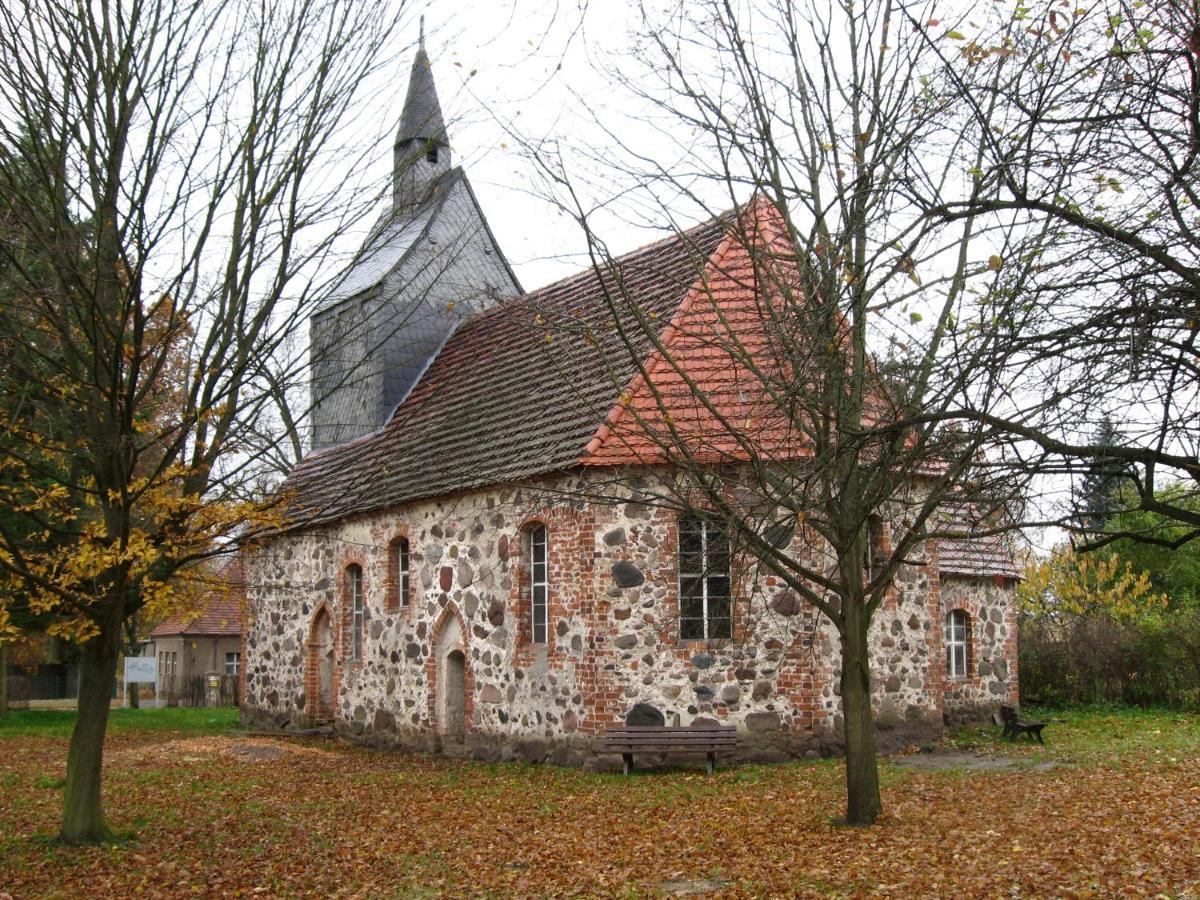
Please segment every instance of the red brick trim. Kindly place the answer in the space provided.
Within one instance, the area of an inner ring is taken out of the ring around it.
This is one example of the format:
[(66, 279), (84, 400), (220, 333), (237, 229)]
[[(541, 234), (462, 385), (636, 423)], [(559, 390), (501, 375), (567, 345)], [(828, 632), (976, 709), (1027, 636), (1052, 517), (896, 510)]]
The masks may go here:
[(686, 638), (681, 637), (679, 524), (681, 518), (694, 514), (694, 510), (663, 510), (669, 518), (666, 524), (666, 540), (670, 549), (669, 558), (670, 577), (663, 606), (672, 621), (666, 643), (676, 647), (678, 656), (684, 657), (700, 649), (716, 649), (745, 642), (753, 630), (749, 626), (747, 609), (739, 609), (747, 604), (738, 600), (749, 598), (747, 586), (752, 580), (743, 558), (747, 554), (735, 547), (735, 536), (726, 531), (730, 554), (730, 595), (731, 636), (727, 638)]
[[(338, 624), (336, 631), (338, 648), (337, 661), (340, 666), (361, 666), (366, 656), (367, 623), (369, 604), (369, 593), (367, 575), (367, 568), (364, 557), (358, 553), (343, 555), (338, 575), (339, 579), (338, 596), (339, 616), (335, 620)], [(364, 613), (363, 642), (362, 658), (355, 659), (353, 655), (353, 613), (352, 600), (348, 587), (348, 570), (353, 565), (358, 566), (362, 573), (362, 593)]]
[[(518, 524), (516, 534), (517, 546), (515, 556), (510, 545), (509, 556), (517, 561), (514, 570), (514, 594), (511, 598), (510, 608), (514, 611), (518, 649), (545, 647), (549, 650), (553, 642), (553, 612), (557, 596), (562, 587), (553, 576), (557, 552), (556, 540), (558, 536), (553, 521), (555, 514), (551, 508), (544, 508), (524, 517)], [(534, 644), (532, 629), (532, 575), (529, 554), (530, 534), (533, 526), (543, 526), (546, 530), (548, 594), (547, 599), (547, 638), (545, 644)]]
[[(381, 605), (384, 610), (391, 612), (402, 611), (410, 615), (416, 604), (413, 551), (409, 526), (405, 524), (399, 524), (393, 531), (386, 545), (386, 574), (383, 584), (383, 601)], [(409, 586), (407, 602), (402, 604), (398, 595), (399, 569), (398, 545), (401, 540), (408, 541), (409, 571)]]
[[(310, 620), (306, 645), (306, 658), (304, 678), (306, 701), (306, 712), (308, 719), (315, 721), (332, 719), (341, 682), (339, 668), (336, 664), (337, 632), (334, 627), (335, 619), (332, 611), (327, 603), (321, 603), (314, 612)], [(318, 628), (322, 615), (328, 619), (335, 658), (331, 678), (331, 703), (328, 708), (322, 704), (320, 698), (320, 668)]]

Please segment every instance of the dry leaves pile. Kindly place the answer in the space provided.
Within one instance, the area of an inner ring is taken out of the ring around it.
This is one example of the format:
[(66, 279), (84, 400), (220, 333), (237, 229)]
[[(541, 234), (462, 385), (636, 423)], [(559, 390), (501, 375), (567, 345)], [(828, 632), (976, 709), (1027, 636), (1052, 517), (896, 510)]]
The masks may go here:
[(728, 768), (709, 779), (698, 769), (651, 773), (629, 779), (546, 767), (477, 764), (363, 750), (331, 742), (149, 734), (111, 737), (106, 784), (106, 805), (114, 826), (134, 832), (135, 839), (114, 847), (72, 850), (51, 843), (59, 810), (64, 743), (60, 738), (0, 738), (0, 890), (18, 898), (52, 895), (73, 896), (418, 895), (646, 895), (714, 889), (724, 895), (832, 896), (1200, 896), (1200, 764), (1195, 753), (1062, 766), (1051, 771), (946, 772), (885, 769), (885, 820), (869, 830), (837, 829), (827, 821), (842, 803), (838, 763)]

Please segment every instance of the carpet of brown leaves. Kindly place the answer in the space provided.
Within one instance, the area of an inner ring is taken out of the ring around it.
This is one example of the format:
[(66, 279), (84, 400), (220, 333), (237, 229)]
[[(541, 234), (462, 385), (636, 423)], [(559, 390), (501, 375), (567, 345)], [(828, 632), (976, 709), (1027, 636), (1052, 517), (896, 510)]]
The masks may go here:
[(707, 778), (700, 768), (646, 773), (631, 778), (511, 764), (489, 765), (369, 751), (330, 741), (124, 733), (109, 738), (105, 800), (112, 823), (134, 837), (111, 847), (68, 849), (53, 844), (65, 754), (64, 739), (29, 736), (0, 738), (0, 896), (218, 896), (275, 895), (376, 896), (550, 895), (631, 896), (712, 892), (732, 896), (1200, 896), (1200, 764), (1195, 753), (1069, 763), (1051, 770), (933, 771), (884, 767), (886, 817), (872, 830), (838, 829), (827, 821), (842, 805), (839, 763), (736, 767)]

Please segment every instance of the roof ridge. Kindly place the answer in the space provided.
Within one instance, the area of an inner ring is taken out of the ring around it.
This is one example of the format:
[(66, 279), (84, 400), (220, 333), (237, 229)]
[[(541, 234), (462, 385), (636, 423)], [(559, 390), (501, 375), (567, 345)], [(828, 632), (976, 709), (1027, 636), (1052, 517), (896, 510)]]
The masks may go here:
[[(527, 302), (542, 294), (565, 288), (573, 282), (597, 273), (598, 263), (593, 263), (586, 267), (552, 282), (524, 293), (499, 301), (487, 309), (474, 314), (463, 320), (463, 326), (511, 307), (519, 306), (523, 300)], [(677, 242), (689, 235), (729, 219), (735, 213), (740, 213), (741, 208), (735, 207), (687, 228), (639, 246), (614, 257), (609, 257), (607, 261), (618, 265), (628, 261), (632, 257), (653, 252), (673, 242)]]
[[(697, 298), (704, 292), (699, 285), (711, 267), (719, 266), (733, 246), (734, 234), (730, 232), (726, 234), (708, 258), (703, 271), (696, 276), (668, 323), (659, 334), (655, 347), (645, 365), (637, 369), (585, 447), (580, 457), (580, 462), (595, 454), (607, 441), (615, 431), (617, 424), (628, 415), (634, 393), (643, 388), (665, 359), (662, 349), (671, 345), (678, 332), (679, 321), (692, 310)], [(627, 397), (630, 402), (623, 402)]]

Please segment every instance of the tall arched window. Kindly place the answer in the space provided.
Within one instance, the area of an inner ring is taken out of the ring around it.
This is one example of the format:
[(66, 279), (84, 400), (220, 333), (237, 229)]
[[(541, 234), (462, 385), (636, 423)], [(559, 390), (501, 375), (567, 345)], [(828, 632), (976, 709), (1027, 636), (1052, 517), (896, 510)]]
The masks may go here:
[(945, 629), (945, 637), (947, 656), (947, 670), (950, 678), (962, 678), (967, 676), (968, 648), (968, 618), (966, 612), (962, 610), (953, 610), (947, 615)]
[(352, 564), (346, 568), (346, 594), (351, 614), (351, 658), (355, 660), (362, 660), (364, 620), (363, 585), (363, 575), (361, 567), (356, 564)]
[(389, 597), (388, 604), (391, 608), (400, 608), (407, 607), (410, 602), (410, 565), (409, 542), (406, 537), (396, 537), (389, 546), (389, 569), (391, 597)]
[(729, 542), (726, 532), (716, 523), (693, 516), (685, 516), (679, 520), (679, 551), (678, 560), (679, 582), (680, 633), (681, 639), (715, 639), (732, 637), (732, 615)]
[(536, 523), (528, 528), (528, 555), (530, 566), (530, 586), (531, 642), (541, 644), (547, 643), (548, 607), (548, 539), (546, 525)]

